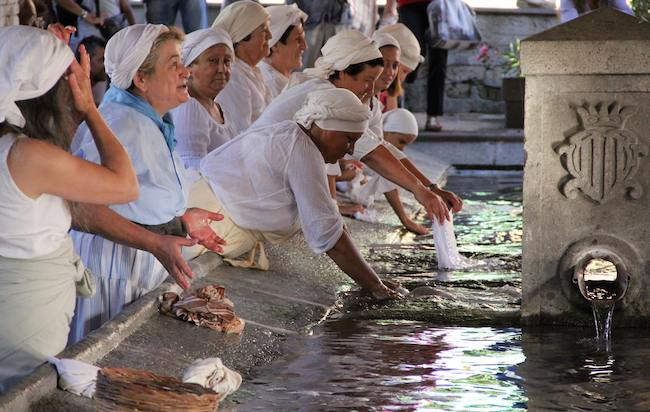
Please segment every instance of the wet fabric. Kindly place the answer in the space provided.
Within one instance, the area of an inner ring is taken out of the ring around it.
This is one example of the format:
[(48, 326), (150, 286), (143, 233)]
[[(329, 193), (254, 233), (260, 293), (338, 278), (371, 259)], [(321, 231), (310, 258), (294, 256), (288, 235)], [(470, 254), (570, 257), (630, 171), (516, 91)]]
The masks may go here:
[(161, 34), (169, 30), (166, 26), (162, 25), (144, 24), (136, 24), (122, 29), (109, 40), (106, 46), (104, 55), (105, 59), (104, 63), (106, 72), (111, 81), (112, 85), (125, 90), (130, 87), (137, 71), (149, 54), (156, 38)]
[(0, 122), (6, 121), (11, 124), (22, 128), (25, 124), (25, 120), (15, 102), (34, 98), (43, 95), (52, 88), (61, 77), (72, 61), (74, 57), (69, 47), (50, 33), (44, 30), (26, 26), (12, 26), (0, 28)]
[(193, 323), (198, 326), (204, 327), (222, 332), (239, 334), (244, 330), (245, 322), (236, 316), (234, 312), (234, 305), (229, 299), (225, 298), (225, 288), (218, 285), (210, 285), (198, 289), (181, 297), (176, 292), (167, 292), (162, 295), (159, 308), (160, 312), (166, 315), (174, 317)]
[(177, 141), (176, 152), (187, 169), (198, 170), (202, 159), (210, 152), (236, 136), (232, 128), (232, 118), (228, 112), (222, 109), (223, 124), (218, 123), (198, 100), (191, 97), (188, 101), (175, 108), (170, 112), (176, 127), (176, 135)]
[(71, 215), (66, 201), (60, 197), (44, 193), (36, 199), (30, 198), (19, 189), (10, 173), (7, 162), (8, 155), (10, 150), (19, 137), (11, 132), (0, 137), (0, 194), (0, 229), (0, 256), (21, 259), (28, 259), (48, 255), (56, 250), (69, 240), (68, 233), (71, 223)]
[(82, 278), (85, 268), (73, 251), (72, 243), (69, 238), (58, 249), (48, 255), (31, 259), (16, 259), (0, 257), (0, 307), (4, 316), (0, 317), (0, 392), (5, 391), (7, 387), (22, 377), (28, 375), (49, 357), (55, 355), (65, 348), (70, 324), (75, 304), (75, 282)]
[[(338, 242), (343, 230), (343, 223), (337, 207), (330, 195), (326, 176), (324, 159), (316, 146), (294, 121), (286, 121), (267, 127), (253, 128), (209, 154), (201, 164), (201, 170), (228, 215), (236, 225), (246, 229), (268, 232), (292, 233), (299, 222), (311, 250), (318, 254), (328, 251)], [(243, 163), (248, 167), (242, 168)]]
[(233, 133), (236, 135), (244, 131), (254, 122), (255, 122), (272, 100), (272, 96), (267, 87), (261, 72), (257, 67), (252, 67), (240, 59), (236, 59), (232, 65), (232, 74), (230, 80), (225, 87), (217, 96), (215, 101), (220, 104), (224, 111), (235, 114), (233, 117), (232, 126)]
[(215, 392), (221, 395), (221, 399), (236, 391), (240, 387), (242, 380), (241, 375), (225, 366), (219, 358), (209, 358), (205, 359), (198, 359), (191, 364), (183, 373), (182, 381), (186, 383), (195, 383), (207, 388), (211, 389)]
[(241, 41), (258, 27), (266, 22), (269, 18), (269, 14), (263, 6), (256, 2), (248, 0), (241, 0), (228, 6), (221, 11), (211, 26), (221, 28), (228, 32), (234, 44)]
[(197, 30), (187, 35), (182, 45), (182, 52), (181, 50), (183, 64), (188, 67), (205, 51), (209, 48), (215, 45), (222, 44), (226, 46), (230, 49), (233, 59), (235, 55), (233, 44), (229, 34), (224, 29), (218, 28), (211, 28)]

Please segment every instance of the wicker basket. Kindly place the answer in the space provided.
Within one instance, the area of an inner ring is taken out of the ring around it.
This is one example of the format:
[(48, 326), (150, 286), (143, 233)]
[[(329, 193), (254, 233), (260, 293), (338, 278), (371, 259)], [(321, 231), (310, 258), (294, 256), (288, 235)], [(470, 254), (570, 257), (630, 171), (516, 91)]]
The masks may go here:
[(97, 385), (95, 396), (100, 411), (156, 411), (213, 412), (218, 407), (220, 395), (197, 384), (183, 382), (175, 378), (164, 376), (159, 376), (147, 371), (124, 368), (102, 368), (98, 374)]

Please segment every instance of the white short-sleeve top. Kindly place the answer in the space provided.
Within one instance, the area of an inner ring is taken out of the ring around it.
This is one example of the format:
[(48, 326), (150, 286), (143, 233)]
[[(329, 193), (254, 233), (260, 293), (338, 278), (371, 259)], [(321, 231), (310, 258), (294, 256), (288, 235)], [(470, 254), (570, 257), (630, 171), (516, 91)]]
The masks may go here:
[(328, 251), (336, 244), (343, 232), (343, 222), (336, 205), (330, 195), (325, 172), (325, 163), (321, 153), (308, 135), (294, 121), (285, 121), (269, 126), (250, 129), (207, 155), (201, 164), (201, 172), (207, 179), (226, 212), (236, 224), (246, 229), (265, 231), (289, 232), (300, 222), (306, 240), (313, 251), (318, 254)]

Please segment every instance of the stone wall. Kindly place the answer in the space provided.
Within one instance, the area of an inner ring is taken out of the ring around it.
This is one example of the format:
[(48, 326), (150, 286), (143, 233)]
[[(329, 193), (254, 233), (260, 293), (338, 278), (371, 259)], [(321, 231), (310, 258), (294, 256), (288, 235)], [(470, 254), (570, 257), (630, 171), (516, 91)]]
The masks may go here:
[[(490, 57), (487, 63), (477, 62), (478, 49), (460, 51), (451, 49), (448, 59), (445, 104), (445, 113), (464, 113), (469, 112), (492, 113), (504, 113), (501, 91), (501, 81), (503, 70), (499, 65), (502, 60), (499, 56), (501, 52), (508, 50), (510, 43), (548, 29), (559, 22), (553, 10), (545, 9), (523, 9), (515, 10), (477, 9), (477, 22), (485, 43), (490, 46)], [(413, 112), (426, 112), (426, 61), (420, 69), (421, 73), (413, 84), (405, 85), (405, 106)]]

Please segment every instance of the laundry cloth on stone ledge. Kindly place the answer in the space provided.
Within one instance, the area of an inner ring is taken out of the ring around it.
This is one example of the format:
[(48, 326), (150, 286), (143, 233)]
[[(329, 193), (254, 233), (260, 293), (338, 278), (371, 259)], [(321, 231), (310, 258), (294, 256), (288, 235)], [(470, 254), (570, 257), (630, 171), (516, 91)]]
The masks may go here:
[(234, 333), (238, 334), (243, 331), (245, 324), (243, 320), (234, 315), (234, 305), (229, 299), (225, 298), (225, 288), (218, 285), (210, 285), (198, 289), (182, 297), (173, 292), (164, 293), (161, 298), (159, 309), (161, 313), (193, 323), (199, 326), (205, 327), (227, 333)]
[(228, 395), (236, 391), (241, 386), (242, 378), (240, 374), (224, 366), (220, 358), (208, 358), (204, 359), (198, 359), (191, 364), (185, 371), (181, 380), (186, 383), (196, 383), (204, 387), (212, 390), (220, 395), (220, 401)]

